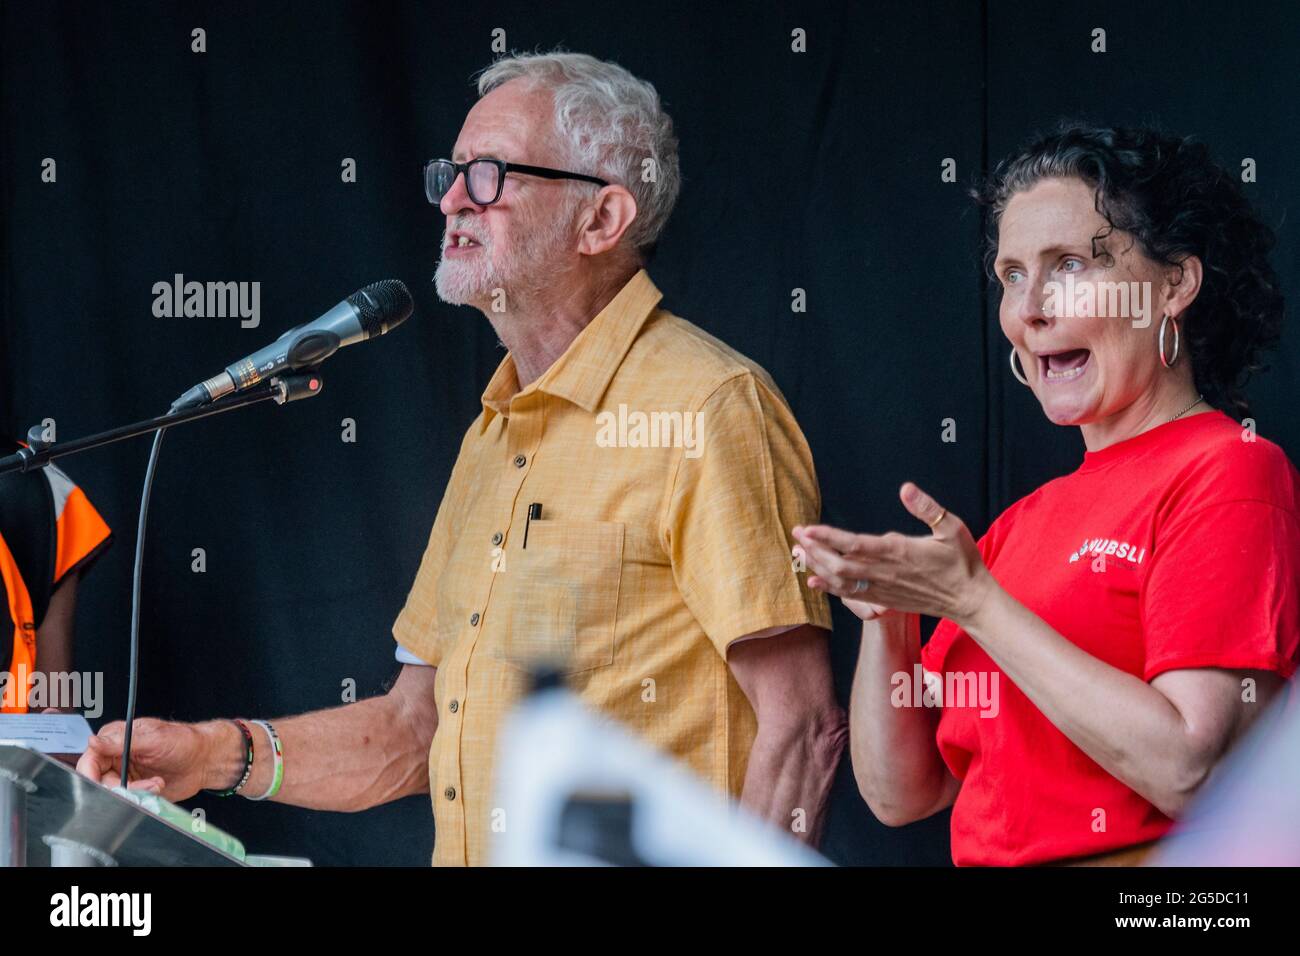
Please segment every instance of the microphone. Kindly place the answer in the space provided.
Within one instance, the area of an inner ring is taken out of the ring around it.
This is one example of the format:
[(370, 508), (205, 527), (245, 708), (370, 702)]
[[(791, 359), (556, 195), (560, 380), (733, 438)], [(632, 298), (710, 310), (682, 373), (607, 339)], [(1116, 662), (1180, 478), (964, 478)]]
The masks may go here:
[(361, 289), (313, 321), (290, 329), (269, 345), (226, 367), (224, 371), (191, 388), (173, 403), (171, 412), (207, 404), (232, 392), (245, 390), (276, 374), (318, 365), (340, 348), (383, 335), (403, 322), (412, 314), (414, 303), (409, 291), (402, 281), (389, 279), (373, 283)]

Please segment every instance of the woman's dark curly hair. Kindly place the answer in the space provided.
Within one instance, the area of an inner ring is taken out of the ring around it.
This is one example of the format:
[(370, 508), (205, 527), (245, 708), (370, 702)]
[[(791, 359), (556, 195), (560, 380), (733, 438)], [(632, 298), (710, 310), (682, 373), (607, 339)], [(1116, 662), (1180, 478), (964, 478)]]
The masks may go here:
[(1280, 340), (1284, 299), (1268, 256), (1274, 244), (1274, 232), (1254, 213), (1237, 179), (1213, 161), (1206, 145), (1148, 128), (1106, 128), (1070, 122), (1037, 139), (998, 165), (990, 178), (971, 192), (978, 203), (989, 211), (985, 266), (991, 271), (996, 256), (999, 219), (1011, 197), (1045, 178), (1079, 178), (1095, 189), (1095, 208), (1109, 224), (1093, 240), (1094, 255), (1108, 255), (1101, 241), (1117, 230), (1130, 234), (1148, 258), (1167, 266), (1176, 266), (1188, 256), (1197, 256), (1203, 264), (1202, 284), (1196, 299), (1182, 316), (1182, 344), (1190, 353), (1196, 386), (1210, 403), (1240, 419), (1249, 413), (1243, 388), (1252, 373), (1262, 369), (1261, 355)]

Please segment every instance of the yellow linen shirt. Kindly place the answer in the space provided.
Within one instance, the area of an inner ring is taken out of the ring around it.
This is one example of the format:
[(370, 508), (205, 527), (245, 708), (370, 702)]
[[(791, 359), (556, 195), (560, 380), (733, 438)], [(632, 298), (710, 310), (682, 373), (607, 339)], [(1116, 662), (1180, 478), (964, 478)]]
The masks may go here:
[[(428, 760), (435, 827), (434, 865), (490, 863), (492, 834), (509, 825), (509, 808), (494, 805), (492, 773), (499, 724), (529, 686), (529, 666), (543, 660), (559, 668), (586, 704), (626, 725), (728, 795), (739, 795), (756, 726), (753, 710), (724, 662), (728, 644), (750, 633), (808, 623), (830, 629), (826, 596), (805, 587), (791, 555), (790, 528), (818, 520), (821, 501), (809, 448), (782, 395), (765, 370), (694, 325), (657, 307), (662, 295), (643, 269), (634, 276), (539, 379), (520, 390), (513, 359), (507, 354), (482, 395), (482, 412), (466, 433), (407, 602), (392, 629), (402, 647), (438, 669), (435, 686), (440, 718)], [(541, 505), (540, 518), (527, 519), (531, 504)]]

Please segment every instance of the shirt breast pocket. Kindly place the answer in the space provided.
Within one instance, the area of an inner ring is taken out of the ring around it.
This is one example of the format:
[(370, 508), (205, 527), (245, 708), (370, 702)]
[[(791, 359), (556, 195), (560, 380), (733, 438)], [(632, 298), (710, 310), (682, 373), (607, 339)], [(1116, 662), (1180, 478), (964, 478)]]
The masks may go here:
[(538, 519), (529, 524), (526, 547), (507, 552), (507, 564), (503, 572), (506, 602), (504, 627), (489, 628), (498, 638), (490, 643), (490, 656), (518, 668), (548, 667), (569, 675), (606, 666), (614, 662), (616, 620), (624, 551), (624, 527), (623, 523)]

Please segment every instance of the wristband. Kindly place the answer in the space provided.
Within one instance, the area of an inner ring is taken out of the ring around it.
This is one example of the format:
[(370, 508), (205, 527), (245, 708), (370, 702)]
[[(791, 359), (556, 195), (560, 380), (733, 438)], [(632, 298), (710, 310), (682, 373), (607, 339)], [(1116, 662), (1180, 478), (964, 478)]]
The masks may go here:
[(267, 791), (260, 796), (253, 796), (245, 795), (248, 800), (260, 801), (272, 798), (279, 792), (283, 781), (284, 767), (282, 742), (278, 734), (268, 721), (260, 720), (252, 720), (253, 723), (263, 728), (269, 738), (274, 762), (273, 780)]
[(205, 788), (207, 792), (223, 797), (236, 794), (247, 782), (251, 774), (254, 758), (254, 746), (252, 734), (247, 725), (241, 720), (237, 718), (231, 718), (232, 722), (237, 725), (243, 735), (245, 744), (245, 764), (243, 772), (238, 782), (231, 788), (224, 790), (217, 790)]

